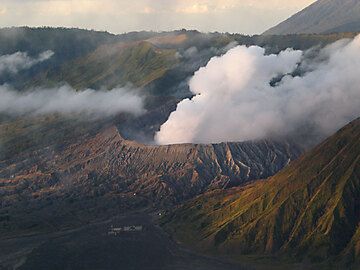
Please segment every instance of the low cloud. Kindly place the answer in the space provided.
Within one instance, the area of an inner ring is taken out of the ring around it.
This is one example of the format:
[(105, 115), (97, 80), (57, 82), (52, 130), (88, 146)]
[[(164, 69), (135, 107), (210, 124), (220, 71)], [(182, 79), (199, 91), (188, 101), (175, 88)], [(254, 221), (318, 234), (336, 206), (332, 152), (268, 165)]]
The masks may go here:
[(31, 68), (33, 66), (49, 59), (54, 55), (54, 52), (53, 52), (49, 50), (42, 53), (37, 57), (35, 58), (30, 57), (26, 52), (17, 52), (13, 54), (9, 55), (4, 55), (0, 56), (0, 75), (4, 73), (8, 73), (15, 74), (22, 70)]
[[(348, 122), (360, 115), (360, 77), (358, 73), (360, 66), (360, 36), (351, 41), (341, 41), (322, 50), (315, 61), (303, 61), (307, 54), (300, 51), (288, 50), (282, 52), (278, 55), (266, 55), (264, 49), (256, 46), (251, 47), (239, 46), (232, 49), (221, 57), (212, 58), (206, 66), (197, 71), (189, 83), (190, 89), (196, 96), (191, 99), (186, 99), (179, 103), (176, 111), (172, 113), (167, 121), (156, 135), (155, 139), (158, 144), (191, 143), (211, 143), (227, 141), (239, 141), (268, 138), (290, 137), (305, 141), (311, 139), (313, 143), (329, 135)], [(300, 69), (302, 73), (301, 77), (291, 75), (295, 69)]]
[(0, 7), (0, 15), (4, 15), (7, 11), (7, 9), (3, 7)]
[(178, 13), (195, 14), (209, 13), (209, 7), (207, 6), (209, 5), (196, 3), (185, 7), (183, 7), (177, 8), (176, 11)]
[(97, 91), (90, 89), (77, 92), (70, 87), (66, 86), (54, 89), (39, 89), (22, 93), (12, 89), (7, 86), (0, 86), (0, 114), (12, 116), (36, 115), (53, 114), (53, 113), (68, 116), (81, 116), (94, 118), (105, 117), (121, 113), (128, 113), (138, 115), (144, 112), (143, 99), (135, 93), (137, 91), (123, 88), (117, 88), (110, 91)]

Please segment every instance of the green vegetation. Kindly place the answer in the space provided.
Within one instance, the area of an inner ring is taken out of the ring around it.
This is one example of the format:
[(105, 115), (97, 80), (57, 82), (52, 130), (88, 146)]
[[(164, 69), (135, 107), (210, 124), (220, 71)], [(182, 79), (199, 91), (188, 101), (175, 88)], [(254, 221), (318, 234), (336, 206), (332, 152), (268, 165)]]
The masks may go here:
[(175, 55), (176, 51), (172, 50), (159, 49), (147, 42), (137, 42), (133, 43), (118, 43), (110, 45), (103, 45), (93, 52), (81, 58), (76, 59), (66, 64), (58, 71), (51, 71), (43, 75), (44, 79), (53, 83), (62, 82), (67, 82), (76, 89), (81, 89), (89, 87), (97, 89), (106, 86), (108, 89), (119, 86), (123, 86), (129, 83), (137, 87), (141, 87), (163, 76), (165, 72), (174, 66), (177, 62)]
[(360, 177), (360, 118), (347, 126), (326, 141), (270, 179), (237, 189), (225, 191), (216, 191), (199, 197), (183, 206), (165, 218), (163, 222), (166, 229), (175, 235), (179, 240), (203, 250), (224, 254), (230, 254), (235, 257), (243, 259), (245, 255), (255, 255), (256, 260), (260, 256), (281, 258), (283, 262), (297, 262), (310, 263), (326, 269), (338, 269), (342, 267), (349, 269), (358, 269), (360, 256)]

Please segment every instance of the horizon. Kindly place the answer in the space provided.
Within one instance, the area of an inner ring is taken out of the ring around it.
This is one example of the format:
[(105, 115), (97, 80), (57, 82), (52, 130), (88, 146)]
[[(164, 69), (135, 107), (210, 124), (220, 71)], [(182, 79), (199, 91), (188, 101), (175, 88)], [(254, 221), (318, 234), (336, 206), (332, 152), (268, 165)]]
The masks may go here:
[[(176, 32), (183, 32), (181, 31), (190, 32), (197, 32), (201, 34), (220, 34), (225, 35), (227, 34), (232, 35), (249, 36), (247, 37), (257, 36), (261, 36), (262, 34), (263, 33), (255, 34), (247, 34), (236, 32), (229, 32), (211, 31), (205, 32), (207, 31), (202, 31), (195, 29), (188, 29), (184, 28), (180, 29), (162, 30), (157, 31), (153, 30), (137, 30), (125, 32), (118, 33), (114, 33), (110, 31), (106, 30), (100, 30), (88, 28), (60, 26), (34, 26), (20, 25), (18, 26), (10, 26), (0, 27), (0, 30), (21, 29), (21, 28), (28, 29), (51, 29), (55, 30), (59, 29), (66, 30), (77, 30), (102, 33), (106, 33), (110, 35), (118, 36), (125, 35), (133, 33), (140, 33), (144, 32), (145, 33), (164, 34), (168, 33), (170, 34)], [(332, 36), (332, 33), (327, 34)], [(305, 35), (303, 34), (297, 34), (300, 35)]]
[(214, 32), (253, 35), (260, 34), (284, 20), (314, 2), (314, 0), (289, 1), (281, 0), (272, 0), (268, 1), (258, 0), (246, 0), (242, 1), (232, 0), (218, 0), (214, 1), (204, 0), (187, 0), (183, 1), (175, 0), (166, 1), (162, 0), (153, 1), (143, 0), (130, 4), (123, 0), (118, 1), (112, 0), (83, 0), (79, 1), (69, 0), (5, 0), (0, 5), (0, 28), (17, 27), (26, 27), (36, 28), (40, 27), (67, 28), (75, 28), (107, 32), (115, 34), (144, 31), (163, 32), (185, 29), (208, 33)]

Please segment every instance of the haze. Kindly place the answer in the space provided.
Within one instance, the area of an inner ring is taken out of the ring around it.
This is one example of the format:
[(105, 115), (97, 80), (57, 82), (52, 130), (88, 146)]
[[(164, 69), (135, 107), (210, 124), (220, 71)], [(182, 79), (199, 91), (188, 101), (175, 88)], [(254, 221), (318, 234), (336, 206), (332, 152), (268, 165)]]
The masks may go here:
[(54, 26), (75, 27), (99, 30), (105, 30), (115, 33), (144, 30), (152, 30), (159, 31), (185, 28), (208, 32), (218, 31), (223, 32), (232, 32), (248, 34), (256, 34), (262, 32), (312, 3), (315, 0), (141, 0), (137, 1), (117, 0), (2, 0), (0, 4), (0, 27), (21, 26)]

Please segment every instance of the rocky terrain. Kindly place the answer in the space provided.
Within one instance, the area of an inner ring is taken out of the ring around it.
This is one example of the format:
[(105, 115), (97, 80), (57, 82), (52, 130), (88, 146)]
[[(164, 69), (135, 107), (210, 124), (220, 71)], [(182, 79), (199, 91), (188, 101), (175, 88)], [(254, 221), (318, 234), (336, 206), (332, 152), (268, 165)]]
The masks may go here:
[[(123, 200), (126, 205), (123, 209), (149, 206), (153, 204), (164, 207), (189, 199), (207, 190), (242, 185), (251, 181), (272, 175), (288, 164), (292, 160), (299, 156), (301, 150), (292, 143), (281, 143), (266, 141), (235, 143), (226, 143), (214, 145), (181, 145), (159, 146), (144, 145), (131, 141), (123, 140), (116, 127), (112, 126), (107, 128), (95, 135), (83, 138), (79, 142), (71, 144), (61, 149), (56, 149), (48, 147), (34, 151), (23, 153), (11, 159), (2, 161), (0, 167), (1, 220), (3, 229), (10, 231), (13, 225), (15, 230), (31, 227), (26, 220), (35, 214), (37, 210), (44, 214), (42, 221), (35, 222), (34, 226), (42, 226), (47, 215), (45, 211), (66, 202), (70, 205), (56, 208), (62, 216), (61, 209), (75, 209), (86, 201), (92, 203), (98, 200), (113, 199)], [(25, 209), (35, 208), (30, 211)]]
[(241, 260), (248, 259), (252, 256), (263, 257), (265, 264), (272, 260), (276, 264), (281, 257), (283, 263), (302, 263), (304, 269), (359, 269), (360, 263), (359, 243), (360, 201), (360, 118), (348, 125), (311, 151), (292, 163), (280, 172), (266, 181), (262, 181), (243, 187), (226, 191), (215, 191), (199, 197), (184, 205), (164, 219), (164, 226), (180, 240), (200, 250), (215, 254), (229, 255)]

